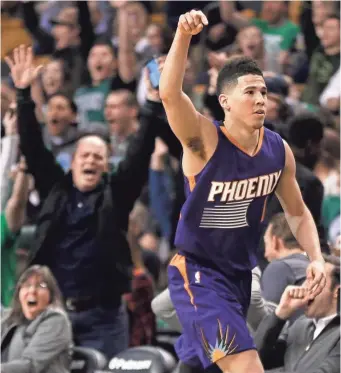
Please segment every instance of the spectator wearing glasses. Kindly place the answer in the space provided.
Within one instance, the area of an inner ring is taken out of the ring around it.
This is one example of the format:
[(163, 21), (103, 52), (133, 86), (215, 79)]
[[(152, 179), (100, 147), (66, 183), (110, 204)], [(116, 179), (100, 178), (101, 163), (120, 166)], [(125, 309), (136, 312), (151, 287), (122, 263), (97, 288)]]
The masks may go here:
[(22, 274), (17, 284), (13, 301), (13, 306), (9, 314), (3, 321), (1, 327), (1, 373), (43, 372), (50, 373), (65, 373), (69, 372), (71, 356), (72, 340), (71, 327), (66, 313), (63, 308), (61, 294), (56, 281), (48, 268), (44, 266), (32, 266)]

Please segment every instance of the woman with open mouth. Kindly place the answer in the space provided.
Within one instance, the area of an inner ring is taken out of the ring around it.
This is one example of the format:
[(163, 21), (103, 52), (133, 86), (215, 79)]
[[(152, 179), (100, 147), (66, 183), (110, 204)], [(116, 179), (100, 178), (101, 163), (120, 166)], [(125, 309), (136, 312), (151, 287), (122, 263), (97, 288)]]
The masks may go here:
[(72, 338), (71, 327), (67, 315), (64, 311), (61, 294), (56, 281), (48, 267), (36, 265), (27, 269), (21, 276), (17, 284), (13, 299), (12, 308), (8, 316), (2, 321), (1, 330), (1, 373), (37, 372), (52, 373), (66, 373), (70, 371), (70, 360), (72, 344)]

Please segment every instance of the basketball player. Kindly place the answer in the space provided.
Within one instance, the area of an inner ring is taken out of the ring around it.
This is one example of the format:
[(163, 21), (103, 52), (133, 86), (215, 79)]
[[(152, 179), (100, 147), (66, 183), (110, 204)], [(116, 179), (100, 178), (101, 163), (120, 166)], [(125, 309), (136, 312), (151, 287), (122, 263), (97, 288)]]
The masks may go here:
[(245, 322), (251, 291), (251, 270), (256, 264), (256, 250), (263, 230), (262, 225), (267, 201), (275, 191), (283, 207), (289, 224), (296, 238), (311, 260), (307, 273), (309, 284), (306, 290), (307, 299), (313, 299), (325, 286), (325, 271), (316, 228), (311, 215), (304, 203), (295, 176), (295, 161), (289, 146), (275, 133), (263, 127), (267, 101), (267, 91), (261, 71), (253, 60), (243, 57), (233, 59), (220, 71), (217, 84), (217, 93), (225, 115), (224, 123), (213, 123), (196, 111), (192, 103), (182, 90), (187, 55), (192, 35), (198, 34), (209, 22), (201, 11), (192, 10), (180, 17), (176, 33), (162, 72), (159, 91), (170, 125), (183, 147), (182, 167), (186, 178), (185, 186), (187, 198), (182, 208), (175, 240), (179, 253), (172, 260), (168, 269), (170, 293), (184, 332), (175, 345), (179, 359), (189, 365), (207, 367), (215, 363), (225, 373), (262, 373), (263, 368)]

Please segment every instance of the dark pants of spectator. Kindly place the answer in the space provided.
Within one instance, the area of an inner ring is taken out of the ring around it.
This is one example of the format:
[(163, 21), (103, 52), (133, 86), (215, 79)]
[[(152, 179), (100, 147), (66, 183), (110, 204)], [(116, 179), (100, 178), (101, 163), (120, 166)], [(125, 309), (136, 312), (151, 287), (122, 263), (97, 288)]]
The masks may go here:
[(129, 331), (128, 318), (125, 306), (123, 304), (118, 308), (106, 308), (98, 307), (80, 312), (69, 312), (69, 316), (72, 324), (75, 344), (78, 346), (93, 348), (103, 353), (109, 360), (122, 351), (128, 348), (129, 340)]

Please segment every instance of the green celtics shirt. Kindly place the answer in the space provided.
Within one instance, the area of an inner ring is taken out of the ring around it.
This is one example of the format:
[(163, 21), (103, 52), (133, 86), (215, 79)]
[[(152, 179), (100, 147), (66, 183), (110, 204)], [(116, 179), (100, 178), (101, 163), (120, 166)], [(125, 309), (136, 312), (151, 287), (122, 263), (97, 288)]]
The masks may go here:
[(82, 131), (95, 131), (99, 130), (104, 129), (106, 125), (104, 115), (104, 107), (106, 98), (109, 93), (111, 89), (111, 79), (106, 79), (97, 86), (85, 86), (81, 87), (76, 90), (74, 100), (77, 106), (78, 113), (79, 117), (78, 124), (78, 129)]
[(15, 243), (16, 235), (12, 233), (9, 229), (5, 215), (4, 211), (1, 215), (1, 302), (4, 307), (8, 307), (10, 306), (16, 282), (16, 262)]
[(256, 26), (263, 32), (265, 45), (267, 65), (265, 69), (280, 73), (278, 59), (279, 54), (282, 50), (286, 51), (291, 49), (295, 45), (296, 39), (300, 31), (299, 27), (290, 21), (286, 21), (279, 26), (274, 26), (270, 25), (267, 21), (260, 19), (256, 18), (251, 20), (252, 24)]
[(128, 83), (123, 82), (119, 75), (104, 80), (97, 86), (89, 85), (78, 88), (75, 93), (74, 100), (77, 106), (78, 114), (78, 130), (82, 131), (108, 133), (109, 131), (104, 115), (105, 102), (108, 95), (111, 91), (122, 89), (126, 89), (134, 92), (136, 88), (136, 79)]
[(267, 21), (260, 19), (254, 18), (256, 19), (252, 19), (252, 24), (256, 26), (261, 29), (264, 35), (266, 43), (271, 40), (271, 44), (278, 46), (282, 50), (288, 50), (294, 46), (295, 42), (300, 30), (298, 26), (291, 22), (287, 20), (282, 25), (278, 26), (271, 26)]

